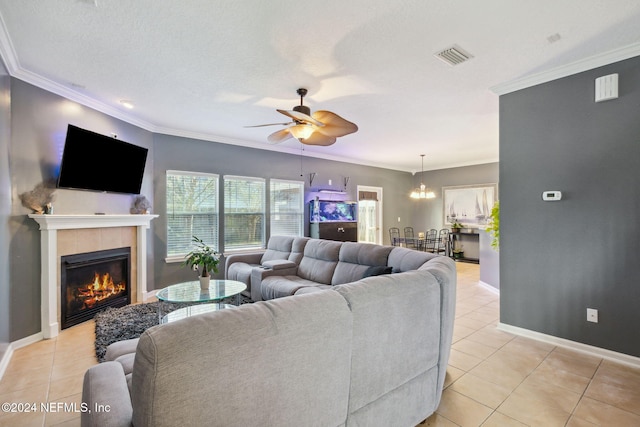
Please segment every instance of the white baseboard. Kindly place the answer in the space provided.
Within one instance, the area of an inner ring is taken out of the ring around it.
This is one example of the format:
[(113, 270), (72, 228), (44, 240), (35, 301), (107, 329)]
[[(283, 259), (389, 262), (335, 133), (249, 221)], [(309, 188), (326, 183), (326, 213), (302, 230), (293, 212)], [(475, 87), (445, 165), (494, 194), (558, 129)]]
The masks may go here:
[(488, 290), (497, 295), (500, 295), (500, 290), (485, 282), (481, 281), (479, 281), (478, 284), (482, 287)]
[(0, 380), (1, 380), (8, 366), (14, 351), (18, 349), (37, 342), (44, 339), (43, 333), (39, 331), (39, 333), (29, 336), (8, 344), (7, 348), (0, 360)]
[(624, 364), (636, 368), (640, 368), (640, 358), (617, 352), (585, 344), (549, 335), (526, 329), (502, 323), (499, 323), (497, 327), (500, 330), (517, 335), (569, 349), (588, 355), (609, 360), (618, 363)]

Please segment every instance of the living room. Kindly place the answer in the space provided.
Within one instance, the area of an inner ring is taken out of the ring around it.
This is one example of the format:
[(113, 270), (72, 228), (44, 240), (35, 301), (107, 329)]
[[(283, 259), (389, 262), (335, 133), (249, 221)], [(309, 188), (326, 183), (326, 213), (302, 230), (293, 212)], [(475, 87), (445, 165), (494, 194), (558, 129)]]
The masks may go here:
[[(622, 232), (617, 225), (639, 206), (637, 163), (640, 126), (637, 119), (640, 100), (639, 62), (637, 44), (626, 49), (617, 45), (610, 56), (604, 55), (597, 61), (580, 63), (576, 71), (547, 80), (496, 89), (500, 97), (500, 162), (425, 172), (425, 181), (433, 187), (499, 182), (501, 206), (501, 248), (500, 321), (509, 331), (638, 365), (640, 342), (628, 328), (640, 322), (637, 305), (640, 301), (634, 257), (639, 248), (638, 227), (633, 223)], [(2, 224), (0, 236), (0, 359), (13, 342), (13, 349), (37, 339), (40, 328), (40, 236), (37, 224), (26, 216), (30, 211), (21, 205), (18, 196), (48, 178), (55, 178), (67, 124), (73, 123), (103, 134), (117, 133), (119, 138), (150, 149), (141, 192), (152, 202), (152, 213), (160, 215), (152, 223), (147, 240), (148, 253), (147, 266), (149, 289), (157, 289), (190, 278), (190, 272), (176, 264), (166, 263), (166, 199), (164, 182), (166, 170), (200, 171), (226, 175), (246, 174), (247, 170), (260, 177), (303, 181), (309, 190), (308, 173), (317, 172), (318, 180), (338, 182), (349, 175), (348, 194), (355, 195), (357, 185), (380, 186), (384, 192), (384, 230), (395, 224), (424, 228), (442, 225), (442, 201), (417, 207), (407, 196), (418, 180), (408, 172), (238, 146), (152, 132), (11, 76), (5, 69), (2, 74), (2, 91), (6, 96), (1, 113), (0, 200)], [(131, 206), (132, 196), (89, 193), (58, 189), (54, 203), (55, 213), (128, 213)], [(619, 98), (601, 103), (593, 102), (594, 80), (615, 73), (619, 76)], [(557, 202), (542, 202), (542, 191), (561, 190), (564, 198)], [(586, 322), (586, 308), (596, 308), (600, 314), (599, 323)]]

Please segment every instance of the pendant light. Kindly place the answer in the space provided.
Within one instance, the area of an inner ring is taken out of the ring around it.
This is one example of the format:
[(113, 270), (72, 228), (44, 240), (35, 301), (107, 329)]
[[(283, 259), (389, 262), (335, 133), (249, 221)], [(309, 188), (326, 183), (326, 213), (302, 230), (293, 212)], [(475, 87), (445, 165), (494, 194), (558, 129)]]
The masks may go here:
[(410, 195), (411, 198), (416, 199), (431, 199), (436, 197), (434, 192), (427, 188), (423, 182), (424, 174), (424, 158), (425, 154), (421, 154), (422, 161), (421, 178), (421, 183), (419, 188), (414, 189)]

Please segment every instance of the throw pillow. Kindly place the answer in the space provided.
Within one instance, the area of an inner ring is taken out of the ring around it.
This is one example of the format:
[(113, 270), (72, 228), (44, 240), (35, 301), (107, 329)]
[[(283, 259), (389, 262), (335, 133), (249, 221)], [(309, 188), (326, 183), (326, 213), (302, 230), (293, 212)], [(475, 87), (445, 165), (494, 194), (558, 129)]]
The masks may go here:
[(363, 275), (363, 278), (380, 275), (387, 274), (391, 274), (392, 272), (392, 267), (388, 266), (372, 266), (366, 269)]

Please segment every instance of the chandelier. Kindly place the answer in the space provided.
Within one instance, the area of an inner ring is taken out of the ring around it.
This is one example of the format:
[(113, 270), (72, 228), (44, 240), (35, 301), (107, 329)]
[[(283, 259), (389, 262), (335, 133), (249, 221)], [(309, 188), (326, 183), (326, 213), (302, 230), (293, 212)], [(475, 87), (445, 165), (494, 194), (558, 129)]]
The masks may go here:
[(421, 183), (419, 188), (414, 189), (410, 195), (410, 198), (417, 199), (431, 199), (436, 197), (435, 193), (426, 187), (423, 182), (424, 172), (424, 158), (425, 154), (421, 154), (422, 161), (421, 178)]

